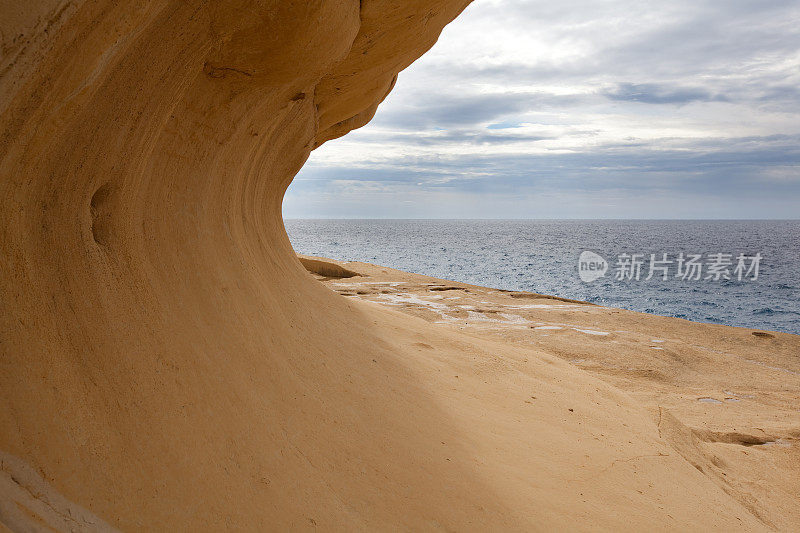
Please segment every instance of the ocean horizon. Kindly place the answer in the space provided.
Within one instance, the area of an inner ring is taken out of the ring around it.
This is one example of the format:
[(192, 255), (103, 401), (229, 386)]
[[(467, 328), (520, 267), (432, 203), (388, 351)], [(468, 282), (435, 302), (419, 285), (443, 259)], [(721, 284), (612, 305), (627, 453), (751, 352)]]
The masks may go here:
[[(296, 252), (347, 261), (361, 261), (449, 280), (508, 290), (521, 290), (592, 302), (600, 305), (701, 322), (800, 334), (800, 284), (798, 280), (800, 257), (800, 220), (786, 219), (504, 219), (284, 219), (287, 232)], [(586, 251), (606, 262), (606, 272), (595, 280), (585, 281), (579, 269), (579, 260)]]

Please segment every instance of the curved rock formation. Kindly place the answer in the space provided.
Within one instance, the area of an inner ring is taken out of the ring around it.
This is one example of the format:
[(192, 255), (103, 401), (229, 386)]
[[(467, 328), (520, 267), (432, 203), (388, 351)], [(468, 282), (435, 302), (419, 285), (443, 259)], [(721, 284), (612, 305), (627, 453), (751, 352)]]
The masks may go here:
[[(296, 259), (282, 226), (280, 207), (284, 191), (313, 148), (367, 122), (402, 70), (434, 43), (440, 30), (465, 7), (467, 0), (206, 1), (4, 0), (0, 1), (0, 200), (0, 444), (3, 480), (0, 490), (0, 523), (20, 528), (20, 521), (77, 529), (109, 525), (123, 530), (324, 529), (522, 529), (759, 528), (762, 524), (661, 439), (654, 421), (621, 392), (554, 358), (436, 329), (424, 321), (340, 297), (314, 281)], [(32, 496), (41, 506), (15, 498), (21, 492)]]

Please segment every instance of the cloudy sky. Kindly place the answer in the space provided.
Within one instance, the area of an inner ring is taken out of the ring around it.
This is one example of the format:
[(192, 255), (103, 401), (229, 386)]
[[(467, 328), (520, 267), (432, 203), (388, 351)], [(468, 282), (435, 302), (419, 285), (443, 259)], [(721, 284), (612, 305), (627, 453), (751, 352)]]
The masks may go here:
[(284, 216), (292, 218), (800, 218), (800, 0), (683, 0), (653, 2), (640, 0), (477, 0), (444, 31), (436, 47), (400, 75), (396, 87), (369, 125), (317, 149), (291, 186), (284, 201)]

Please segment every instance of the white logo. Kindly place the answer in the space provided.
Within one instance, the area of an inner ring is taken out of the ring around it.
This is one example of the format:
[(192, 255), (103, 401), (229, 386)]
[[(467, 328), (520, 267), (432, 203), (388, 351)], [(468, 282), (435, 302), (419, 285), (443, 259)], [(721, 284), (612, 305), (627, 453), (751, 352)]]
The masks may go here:
[(604, 258), (594, 252), (588, 251), (583, 251), (579, 257), (578, 269), (580, 278), (583, 282), (591, 282), (603, 277), (608, 269), (608, 265)]

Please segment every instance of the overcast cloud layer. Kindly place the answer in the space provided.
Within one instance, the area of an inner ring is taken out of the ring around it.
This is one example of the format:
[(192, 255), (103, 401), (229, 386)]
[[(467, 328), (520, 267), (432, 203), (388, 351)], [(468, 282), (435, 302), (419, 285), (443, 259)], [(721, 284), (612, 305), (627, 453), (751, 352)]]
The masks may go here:
[(286, 218), (800, 218), (800, 2), (779, 0), (569, 1), (476, 0), (443, 34), (436, 47), (400, 75), (396, 88), (380, 108), (372, 123), (315, 151), (288, 191), (283, 207)]

